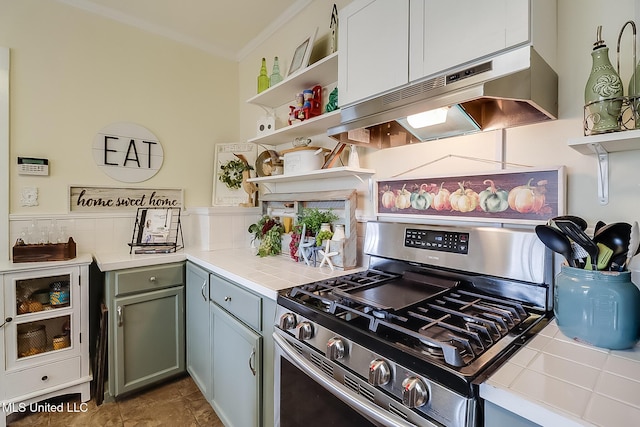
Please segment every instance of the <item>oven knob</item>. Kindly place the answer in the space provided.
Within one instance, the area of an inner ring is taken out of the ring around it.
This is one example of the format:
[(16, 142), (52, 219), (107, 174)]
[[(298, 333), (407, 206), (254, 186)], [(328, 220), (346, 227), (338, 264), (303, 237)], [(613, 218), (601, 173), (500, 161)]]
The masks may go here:
[(297, 338), (300, 340), (308, 340), (312, 338), (313, 336), (313, 327), (311, 323), (306, 321), (305, 322), (301, 322), (297, 327)]
[(415, 377), (408, 377), (402, 383), (402, 400), (404, 405), (410, 408), (420, 407), (428, 402), (429, 394), (427, 387), (423, 381)]
[(338, 337), (333, 337), (328, 341), (326, 351), (326, 357), (331, 360), (336, 360), (341, 359), (345, 356), (346, 352), (346, 344), (344, 340)]
[(379, 386), (385, 385), (390, 382), (391, 375), (391, 371), (388, 363), (380, 359), (376, 359), (370, 363), (369, 368), (369, 377), (368, 381), (370, 385)]
[(296, 318), (294, 314), (292, 313), (284, 313), (280, 318), (279, 324), (280, 328), (286, 331), (286, 330), (290, 330), (295, 328), (296, 324)]

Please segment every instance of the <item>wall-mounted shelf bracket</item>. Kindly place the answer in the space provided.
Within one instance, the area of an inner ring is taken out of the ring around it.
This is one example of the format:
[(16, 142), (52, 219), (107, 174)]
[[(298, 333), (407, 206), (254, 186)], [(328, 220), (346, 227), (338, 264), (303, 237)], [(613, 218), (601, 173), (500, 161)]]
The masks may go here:
[(640, 150), (640, 129), (629, 130), (572, 138), (568, 140), (568, 145), (580, 153), (588, 155), (595, 154), (598, 162), (598, 195), (599, 203), (603, 205), (608, 204), (609, 194), (609, 153), (636, 150)]
[(598, 165), (597, 175), (598, 183), (598, 199), (600, 204), (604, 205), (608, 204), (609, 198), (609, 154), (605, 148), (599, 143), (589, 144), (592, 151), (596, 154)]

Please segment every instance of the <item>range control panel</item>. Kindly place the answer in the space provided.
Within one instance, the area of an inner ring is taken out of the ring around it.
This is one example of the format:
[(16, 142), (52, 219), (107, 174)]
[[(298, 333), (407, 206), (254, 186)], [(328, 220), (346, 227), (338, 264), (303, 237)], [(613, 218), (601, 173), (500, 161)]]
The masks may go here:
[(409, 247), (464, 254), (468, 254), (469, 237), (469, 233), (441, 231), (418, 229), (413, 229), (407, 228), (405, 232), (405, 246)]

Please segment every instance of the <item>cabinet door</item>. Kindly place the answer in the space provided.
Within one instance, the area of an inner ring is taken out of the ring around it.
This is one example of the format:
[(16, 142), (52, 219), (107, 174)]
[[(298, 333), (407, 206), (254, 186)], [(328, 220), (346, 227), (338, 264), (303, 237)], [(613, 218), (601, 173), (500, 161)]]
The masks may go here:
[(219, 417), (226, 426), (256, 427), (260, 425), (261, 413), (262, 355), (262, 337), (256, 333), (214, 303), (211, 303), (213, 374), (213, 394), (211, 403)]
[(4, 285), (5, 316), (12, 318), (12, 322), (7, 322), (3, 328), (5, 332), (5, 366), (7, 370), (25, 368), (33, 365), (80, 355), (81, 349), (81, 328), (80, 317), (81, 307), (80, 270), (75, 267), (70, 267), (5, 274)]
[(208, 272), (190, 263), (188, 263), (186, 273), (186, 369), (207, 399), (211, 397), (211, 368), (209, 304), (209, 291), (210, 277)]
[(115, 375), (109, 375), (115, 378), (115, 396), (131, 391), (185, 371), (184, 302), (184, 286), (171, 288), (124, 297), (114, 298), (114, 309), (110, 314), (112, 327), (114, 331), (114, 359)]
[(339, 38), (340, 52), (338, 60), (339, 104), (344, 106), (402, 85), (408, 82), (409, 53), (408, 48), (409, 26), (409, 0), (357, 0), (340, 11)]
[(420, 0), (411, 2), (410, 73), (411, 81), (443, 71), (460, 64), (469, 62), (526, 42), (530, 41), (529, 22), (529, 0)]

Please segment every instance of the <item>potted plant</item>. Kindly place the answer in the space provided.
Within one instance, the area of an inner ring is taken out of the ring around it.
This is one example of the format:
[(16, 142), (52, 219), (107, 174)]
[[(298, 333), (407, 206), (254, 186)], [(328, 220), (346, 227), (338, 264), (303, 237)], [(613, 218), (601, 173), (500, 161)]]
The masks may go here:
[[(315, 236), (316, 246), (320, 246), (325, 239), (330, 239), (333, 233), (324, 231), (321, 231), (322, 224), (329, 224), (335, 221), (339, 218), (331, 209), (326, 210), (322, 210), (315, 208), (305, 208), (298, 217), (298, 222), (292, 231), (292, 237), (290, 245), (290, 254), (293, 259), (299, 261), (298, 253), (299, 241), (303, 241), (305, 237), (311, 236)], [(305, 236), (301, 236), (303, 226), (305, 226)]]
[(322, 210), (315, 208), (305, 208), (298, 219), (298, 223), (302, 225), (306, 225), (306, 230), (309, 235), (316, 235), (320, 230), (323, 223), (331, 223), (339, 218), (331, 209), (326, 210)]
[(272, 255), (277, 255), (281, 253), (281, 236), (283, 232), (283, 226), (279, 221), (266, 215), (263, 215), (258, 222), (250, 225), (247, 231), (253, 234), (252, 244), (259, 242), (257, 254), (261, 257)]

